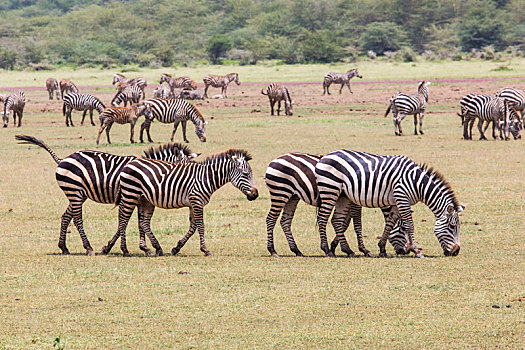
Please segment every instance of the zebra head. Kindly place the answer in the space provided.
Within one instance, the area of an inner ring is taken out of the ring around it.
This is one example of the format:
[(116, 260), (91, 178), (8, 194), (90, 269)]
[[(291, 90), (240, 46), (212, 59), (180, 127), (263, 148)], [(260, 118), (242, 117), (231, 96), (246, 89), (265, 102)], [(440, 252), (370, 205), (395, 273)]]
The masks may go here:
[(428, 102), (428, 86), (432, 83), (425, 81), (420, 81), (418, 85), (418, 94), (420, 94), (424, 96), (426, 102)]
[(190, 87), (192, 90), (196, 90), (197, 89), (197, 85), (195, 81), (193, 80), (192, 79), (190, 83)]
[(166, 73), (162, 73), (159, 84), (162, 84), (164, 82), (169, 83), (169, 81), (171, 77), (172, 76)]
[(135, 105), (135, 106), (137, 109), (137, 116), (144, 115), (146, 119), (152, 121), (154, 118), (150, 105), (144, 102)]
[(521, 120), (516, 111), (514, 108), (509, 108), (508, 112), (510, 117), (509, 120), (509, 130), (515, 140), (517, 139), (521, 139), (521, 131), (523, 128)]
[(227, 75), (230, 82), (233, 81), (237, 84), (235, 85), (240, 85), (239, 77), (238, 73), (231, 73)]
[(388, 237), (388, 240), (392, 245), (397, 255), (406, 255), (410, 253), (407, 236), (405, 232), (401, 230), (400, 221), (397, 221), (391, 231)]
[(459, 234), (460, 224), (459, 213), (463, 211), (465, 207), (461, 204), (456, 206), (450, 202), (446, 205), (446, 209), (444, 212), (436, 221), (434, 228), (434, 232), (443, 250), (445, 256), (457, 256), (460, 250)]
[(122, 81), (124, 77), (123, 75), (116, 73), (115, 73), (113, 78), (112, 85), (116, 84), (117, 83)]
[(362, 75), (359, 73), (357, 68), (353, 68), (355, 69), (351, 69), (348, 71), (347, 72), (349, 76), (349, 80), (352, 77), (356, 76), (357, 77), (362, 79)]
[(251, 167), (248, 162), (252, 159), (251, 155), (245, 150), (231, 149), (225, 152), (231, 165), (229, 171), (230, 180), (234, 186), (240, 190), (246, 196), (249, 201), (255, 200), (258, 196), (258, 191), (255, 185)]

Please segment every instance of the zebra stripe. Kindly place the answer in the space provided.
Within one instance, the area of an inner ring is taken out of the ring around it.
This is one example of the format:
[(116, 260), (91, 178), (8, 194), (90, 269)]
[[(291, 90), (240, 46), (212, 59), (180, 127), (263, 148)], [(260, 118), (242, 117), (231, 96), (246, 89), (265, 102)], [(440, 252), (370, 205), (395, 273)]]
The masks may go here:
[(131, 79), (126, 78), (124, 75), (115, 72), (112, 83), (114, 85), (120, 82), (127, 84), (134, 85), (138, 86), (140, 89), (142, 93), (142, 99), (145, 99), (145, 89), (147, 85), (147, 83), (146, 79), (142, 77), (138, 77)]
[[(8, 126), (10, 113), (13, 111), (13, 118), (14, 124), (18, 127), (22, 126), (21, 122), (26, 101), (25, 93), (21, 90), (15, 92), (4, 97), (3, 122), (3, 126), (4, 128)], [(18, 126), (16, 120), (18, 115)]]
[(92, 126), (96, 125), (93, 121), (93, 110), (95, 109), (100, 114), (105, 110), (105, 105), (96, 97), (90, 94), (67, 93), (66, 95), (63, 95), (63, 106), (62, 108), (63, 114), (66, 118), (66, 126), (74, 126), (72, 120), (72, 111), (75, 110), (79, 111), (83, 111), (81, 125), (83, 125), (87, 112), (89, 111), (91, 123)]
[(153, 92), (153, 97), (156, 98), (164, 98), (168, 99), (170, 98), (174, 98), (173, 92), (169, 86), (165, 84), (161, 84), (163, 85), (159, 85)]
[(60, 91), (58, 83), (56, 79), (52, 78), (48, 78), (46, 81), (46, 88), (48, 92), (49, 96), (49, 100), (52, 100), (53, 98), (53, 93), (57, 94), (56, 95), (56, 99), (59, 100), (60, 98)]
[(134, 127), (139, 116), (144, 115), (146, 119), (150, 120), (153, 118), (150, 105), (143, 103), (134, 105), (127, 107), (107, 107), (100, 116), (101, 126), (98, 132), (96, 143), (98, 146), (101, 133), (106, 129), (107, 141), (109, 145), (110, 143), (109, 133), (113, 123), (122, 124), (130, 123), (130, 142), (134, 144)]
[(226, 91), (229, 83), (233, 81), (238, 85), (240, 85), (239, 77), (238, 73), (230, 73), (224, 76), (214, 75), (211, 74), (204, 76), (203, 81), (205, 85), (204, 93), (204, 97), (208, 98), (207, 92), (210, 85), (215, 88), (221, 88), (221, 94), (226, 99)]
[(165, 73), (162, 73), (159, 84), (161, 84), (165, 82), (169, 85), (173, 93), (173, 91), (178, 88), (185, 90), (195, 90), (197, 87), (196, 82), (187, 76), (185, 76), (174, 78), (169, 74)]
[[(418, 166), (406, 156), (398, 156), (378, 155), (348, 150), (338, 150), (323, 157), (315, 167), (319, 190), (319, 206), (317, 219), (321, 238), (321, 249), (329, 256), (334, 256), (328, 246), (326, 235), (326, 224), (333, 207), (341, 196), (361, 207), (382, 208), (395, 205), (398, 209), (401, 221), (401, 229), (408, 235), (409, 251), (413, 251), (418, 257), (422, 255), (414, 242), (414, 226), (410, 206), (420, 202), (425, 203), (432, 211), (436, 218), (434, 232), (446, 256), (458, 254), (460, 249), (459, 234), (460, 223), (458, 215), (464, 208), (457, 200), (451, 186), (440, 173), (425, 165)], [(389, 233), (386, 228), (379, 243), (380, 251), (380, 256), (386, 256), (385, 244)]]
[[(500, 130), (500, 139), (509, 139), (509, 135), (511, 126), (510, 117), (514, 122), (517, 116), (516, 112), (511, 109), (506, 99), (491, 96), (470, 94), (465, 96), (460, 100), (461, 114), (459, 114), (463, 121), (463, 137), (467, 140), (472, 139), (472, 129), (475, 119), (479, 118), (478, 129), (480, 133), (480, 140), (486, 140), (482, 126), (484, 122), (493, 122), (493, 136), (496, 140), (496, 129)], [(501, 123), (505, 137), (501, 133), (502, 131), (500, 125)]]
[(271, 115), (274, 115), (274, 107), (276, 102), (278, 102), (277, 114), (279, 117), (281, 106), (281, 101), (284, 101), (285, 105), (285, 115), (293, 115), (293, 103), (289, 92), (286, 86), (276, 83), (271, 83), (266, 89), (266, 94), (264, 89), (261, 90), (261, 94), (268, 96), (270, 104), (271, 110)]
[(138, 85), (124, 84), (126, 85), (118, 85), (122, 88), (116, 93), (111, 102), (111, 106), (119, 106), (123, 101), (126, 107), (128, 102), (131, 104), (138, 103), (143, 95), (143, 92)]
[(413, 96), (400, 92), (391, 97), (389, 105), (385, 113), (385, 118), (392, 109), (394, 126), (396, 135), (401, 136), (403, 132), (401, 126), (401, 121), (409, 114), (414, 115), (414, 134), (417, 135), (417, 116), (419, 113), (419, 133), (423, 136), (422, 124), (426, 107), (428, 100), (428, 87), (431, 83), (423, 81), (418, 84), (418, 94)]
[[(67, 229), (72, 219), (79, 232), (84, 247), (88, 255), (94, 255), (94, 252), (84, 231), (82, 216), (82, 205), (88, 198), (98, 203), (107, 204), (115, 204), (120, 173), (124, 166), (138, 157), (132, 156), (121, 156), (95, 151), (78, 151), (61, 160), (44, 142), (31, 136), (17, 135), (14, 137), (23, 144), (33, 144), (41, 147), (48, 151), (57, 164), (56, 177), (59, 186), (69, 200), (69, 204), (61, 219), (61, 225), (60, 236), (58, 245), (63, 254), (70, 254), (66, 244)], [(187, 162), (197, 156), (186, 146), (176, 143), (171, 143), (148, 149), (144, 152), (146, 157), (173, 162)], [(143, 231), (141, 223), (148, 218), (140, 210), (138, 214), (139, 219), (140, 247), (147, 255), (153, 254), (146, 245), (145, 234), (147, 234), (158, 255), (163, 255), (162, 249), (152, 233)]]
[(510, 107), (512, 107), (515, 111), (519, 111), (521, 116), (522, 123), (525, 122), (525, 117), (524, 119), (525, 111), (525, 99), (524, 94), (520, 91), (516, 89), (512, 88), (503, 88), (496, 93), (496, 97), (505, 98), (508, 102)]
[[(189, 119), (195, 126), (195, 132), (201, 142), (206, 142), (205, 127), (206, 122), (201, 112), (192, 104), (181, 99), (173, 99), (151, 98), (143, 102), (149, 104), (152, 110), (153, 117), (162, 123), (174, 123), (174, 128), (171, 137), (171, 141), (173, 141), (175, 133), (178, 127), (179, 123), (182, 123), (183, 138), (185, 142), (189, 142), (186, 136), (186, 123)], [(153, 142), (150, 135), (150, 129), (151, 121), (147, 119), (141, 124), (140, 140), (141, 144), (143, 141), (143, 132), (146, 131), (149, 142)]]
[(73, 82), (67, 79), (61, 79), (59, 83), (60, 89), (60, 93), (62, 97), (62, 98), (68, 93), (79, 93), (79, 90)]
[[(203, 208), (209, 201), (212, 194), (226, 183), (230, 182), (242, 192), (250, 200), (254, 200), (259, 196), (253, 180), (252, 170), (248, 162), (252, 158), (245, 150), (231, 149), (207, 158), (204, 162), (200, 163), (177, 164), (154, 160), (144, 159), (137, 159), (127, 164), (121, 173), (119, 186), (120, 190), (116, 202), (119, 206), (119, 221), (117, 233), (102, 250), (105, 255), (109, 252), (119, 237), (121, 237), (121, 249), (124, 256), (128, 256), (125, 233), (129, 219), (136, 206), (145, 213), (150, 220), (155, 207), (170, 209), (190, 207), (190, 227), (188, 232), (172, 250), (172, 255), (176, 255), (198, 228), (200, 239), (200, 249), (207, 256), (212, 254), (206, 247), (204, 236)], [(144, 224), (143, 229), (150, 233), (149, 219)]]
[(353, 68), (355, 69), (351, 69), (344, 73), (335, 73), (331, 72), (327, 73), (324, 77), (323, 84), (323, 96), (326, 92), (330, 96), (329, 88), (332, 83), (341, 84), (339, 93), (341, 94), (344, 86), (346, 85), (351, 93), (353, 93), (350, 87), (350, 79), (356, 76), (362, 79), (362, 75), (360, 75), (357, 68)]

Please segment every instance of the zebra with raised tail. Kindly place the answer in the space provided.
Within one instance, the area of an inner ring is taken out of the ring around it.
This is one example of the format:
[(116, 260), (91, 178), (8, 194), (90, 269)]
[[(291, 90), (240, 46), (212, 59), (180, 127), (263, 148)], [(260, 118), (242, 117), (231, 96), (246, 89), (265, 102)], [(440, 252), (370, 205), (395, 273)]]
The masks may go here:
[(113, 78), (112, 85), (114, 85), (120, 82), (125, 83), (131, 85), (136, 85), (141, 90), (142, 94), (142, 99), (145, 99), (145, 88), (147, 87), (147, 83), (146, 79), (142, 77), (138, 77), (131, 79), (129, 79), (123, 75), (119, 73), (115, 73)]
[(56, 96), (56, 99), (59, 100), (60, 98), (60, 89), (57, 80), (53, 78), (48, 78), (46, 81), (46, 88), (48, 92), (49, 96), (49, 100), (51, 100), (53, 99), (53, 95), (55, 92)]
[[(303, 256), (296, 244), (291, 229), (292, 222), (296, 208), (300, 200), (311, 206), (317, 206), (318, 189), (315, 171), (315, 166), (323, 156), (310, 154), (293, 152), (285, 154), (274, 159), (268, 166), (265, 176), (265, 181), (270, 193), (271, 207), (266, 218), (267, 234), (267, 248), (272, 256), (278, 257), (274, 247), (273, 231), (277, 221), (282, 212), (280, 223), (286, 237), (290, 250), (298, 256)], [(365, 247), (362, 239), (361, 224), (360, 207), (342, 197), (338, 202), (332, 220), (332, 224), (338, 234), (330, 246), (333, 254), (339, 242), (343, 251), (349, 256), (354, 255), (345, 238), (344, 233), (354, 218), (354, 226), (360, 251), (370, 256), (370, 252)], [(399, 228), (397, 208), (393, 207), (382, 208), (385, 220), (390, 225), (388, 238), (397, 254), (406, 254), (406, 238)]]
[(401, 136), (403, 132), (401, 126), (401, 122), (407, 116), (405, 115), (413, 114), (414, 118), (414, 134), (417, 135), (417, 117), (419, 114), (419, 133), (423, 136), (422, 124), (427, 103), (429, 90), (428, 89), (430, 82), (423, 81), (418, 83), (418, 91), (417, 95), (410, 95), (400, 92), (391, 97), (388, 108), (385, 113), (386, 118), (391, 109), (392, 110), (394, 126), (396, 135)]
[[(211, 255), (205, 244), (204, 232), (203, 209), (210, 199), (213, 193), (230, 181), (237, 188), (251, 201), (258, 197), (258, 192), (253, 179), (252, 170), (248, 162), (252, 159), (246, 150), (231, 149), (209, 157), (202, 162), (196, 163), (178, 164), (146, 159), (137, 159), (127, 164), (121, 172), (118, 197), (116, 202), (119, 206), (119, 221), (117, 233), (101, 251), (105, 254), (109, 253), (119, 237), (121, 238), (121, 249), (124, 256), (130, 256), (127, 248), (125, 235), (128, 222), (135, 207), (140, 204), (142, 198), (145, 202), (143, 206), (150, 219), (155, 207), (170, 209), (189, 207), (190, 211), (190, 227), (187, 233), (172, 250), (172, 254), (176, 255), (198, 228), (200, 239), (200, 249), (207, 256)], [(150, 233), (149, 219), (143, 228)]]
[[(360, 207), (381, 208), (396, 206), (401, 220), (400, 227), (408, 238), (408, 250), (414, 252), (417, 257), (423, 256), (414, 241), (414, 226), (410, 206), (420, 202), (424, 203), (429, 207), (436, 217), (434, 232), (446, 256), (454, 256), (458, 254), (460, 249), (459, 234), (460, 222), (458, 214), (464, 210), (464, 206), (459, 203), (451, 186), (439, 172), (425, 165), (418, 165), (405, 156), (376, 155), (367, 153), (348, 150), (339, 150), (328, 154), (321, 158), (317, 164), (315, 170), (317, 177), (319, 192), (319, 205), (317, 219), (321, 240), (321, 249), (329, 256), (334, 256), (328, 245), (326, 234), (326, 226), (330, 213), (340, 197), (344, 197)], [(385, 244), (389, 233), (386, 228), (379, 243), (380, 256), (386, 256)]]
[[(182, 123), (183, 138), (185, 142), (189, 142), (186, 136), (186, 123), (189, 119), (195, 126), (195, 132), (201, 142), (206, 142), (205, 128), (206, 122), (201, 112), (192, 104), (181, 99), (173, 99), (151, 98), (144, 101), (145, 103), (149, 104), (152, 110), (153, 117), (162, 123), (174, 123), (174, 128), (171, 137), (171, 141), (173, 141), (175, 133), (178, 127), (179, 123)], [(143, 140), (143, 132), (146, 131), (149, 142), (153, 142), (150, 135), (150, 129), (151, 121), (147, 119), (141, 124), (140, 141), (142, 144)]]
[[(70, 253), (66, 245), (67, 229), (72, 219), (79, 232), (85, 250), (88, 255), (95, 255), (90, 243), (84, 231), (82, 216), (82, 205), (88, 198), (98, 203), (107, 204), (114, 204), (117, 192), (118, 178), (123, 167), (131, 161), (138, 158), (134, 156), (120, 156), (98, 151), (78, 151), (61, 160), (54, 151), (43, 142), (31, 136), (19, 135), (14, 137), (23, 144), (33, 144), (44, 148), (52, 157), (57, 164), (56, 177), (59, 186), (67, 197), (69, 204), (61, 219), (60, 236), (58, 246), (64, 255)], [(146, 158), (158, 159), (170, 162), (187, 162), (198, 156), (186, 146), (178, 143), (171, 143), (149, 148), (144, 153)], [(141, 209), (138, 211), (140, 240), (140, 248), (148, 255), (155, 255), (146, 245), (145, 234), (147, 234), (158, 255), (163, 255), (162, 248), (152, 233), (143, 231), (144, 221), (148, 219), (148, 213)]]
[(278, 103), (277, 114), (279, 117), (281, 108), (281, 101), (284, 101), (285, 109), (285, 114), (290, 116), (293, 115), (293, 102), (287, 87), (277, 83), (272, 83), (265, 89), (267, 90), (262, 89), (261, 94), (268, 96), (270, 104), (271, 110), (271, 115), (274, 116), (274, 107), (276, 102)]
[(362, 78), (363, 75), (359, 74), (357, 67), (353, 69), (351, 69), (344, 73), (336, 73), (330, 72), (325, 75), (323, 81), (323, 95), (327, 94), (330, 95), (329, 88), (332, 83), (341, 84), (339, 94), (341, 94), (344, 86), (347, 86), (350, 92), (353, 93), (350, 87), (350, 79), (354, 77)]
[[(25, 94), (21, 89), (4, 97), (3, 122), (3, 126), (4, 128), (8, 126), (10, 113), (13, 111), (13, 117), (14, 125), (17, 125), (18, 128), (22, 125), (21, 121), (22, 119), (26, 101)], [(16, 123), (16, 119), (18, 116), (18, 126)]]
[(83, 117), (82, 115), (81, 125), (83, 125), (87, 112), (89, 111), (91, 123), (92, 126), (96, 125), (93, 120), (93, 110), (96, 110), (101, 115), (105, 108), (105, 105), (96, 97), (90, 94), (69, 93), (63, 96), (63, 104), (62, 109), (63, 115), (66, 119), (66, 126), (74, 126), (72, 120), (72, 111), (75, 110), (79, 111), (83, 111)]
[(209, 87), (211, 86), (215, 88), (221, 88), (221, 95), (226, 99), (226, 91), (228, 86), (230, 82), (234, 82), (238, 85), (240, 85), (239, 77), (238, 73), (230, 73), (224, 76), (214, 75), (211, 74), (204, 76), (203, 81), (205, 85), (204, 93), (204, 97), (208, 98), (207, 92)]
[(135, 124), (138, 118), (143, 115), (149, 120), (153, 119), (151, 108), (149, 105), (144, 102), (140, 104), (136, 104), (128, 107), (107, 107), (100, 116), (101, 126), (98, 133), (96, 143), (98, 146), (101, 133), (106, 129), (107, 141), (110, 145), (110, 139), (109, 134), (113, 123), (122, 124), (130, 124), (130, 142), (134, 144), (134, 130)]
[(119, 84), (119, 89), (113, 98), (111, 102), (111, 106), (119, 106), (123, 102), (125, 107), (129, 101), (130, 104), (138, 103), (143, 95), (143, 91), (141, 90), (139, 86), (130, 84)]
[[(480, 133), (480, 140), (486, 140), (482, 126), (484, 122), (493, 122), (493, 138), (497, 140), (496, 129), (500, 131), (500, 138), (508, 141), (511, 125), (511, 120), (519, 119), (516, 112), (511, 109), (506, 99), (491, 96), (470, 94), (463, 97), (460, 101), (461, 112), (457, 114), (462, 118), (463, 124), (463, 137), (467, 140), (472, 139), (472, 129), (475, 119), (479, 118), (478, 129)], [(504, 136), (502, 135), (503, 130)]]

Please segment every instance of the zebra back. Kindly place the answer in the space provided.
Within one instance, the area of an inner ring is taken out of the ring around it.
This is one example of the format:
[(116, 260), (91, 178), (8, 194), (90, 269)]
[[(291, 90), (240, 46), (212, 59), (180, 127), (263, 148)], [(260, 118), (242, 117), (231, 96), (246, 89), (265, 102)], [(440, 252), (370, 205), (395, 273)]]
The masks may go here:
[(525, 98), (522, 92), (516, 89), (512, 88), (503, 88), (496, 93), (496, 97), (498, 97), (506, 99), (513, 108), (519, 111), (523, 111), (525, 108)]
[(193, 153), (189, 147), (180, 143), (167, 143), (159, 146), (147, 148), (144, 152), (144, 157), (150, 159), (160, 160), (172, 162), (188, 162), (200, 155), (200, 153)]

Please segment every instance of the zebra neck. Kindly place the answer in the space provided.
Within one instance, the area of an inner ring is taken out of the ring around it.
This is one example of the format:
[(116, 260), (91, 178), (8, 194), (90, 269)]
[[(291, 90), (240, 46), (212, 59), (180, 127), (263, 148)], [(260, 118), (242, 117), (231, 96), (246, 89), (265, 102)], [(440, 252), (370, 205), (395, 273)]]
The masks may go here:
[(231, 166), (228, 161), (225, 160), (221, 161), (215, 161), (206, 165), (206, 169), (203, 180), (202, 178), (203, 183), (208, 183), (209, 188), (212, 192), (217, 190), (226, 184), (231, 181), (230, 170)]
[(416, 180), (419, 186), (418, 185), (419, 200), (426, 204), (436, 217), (440, 217), (446, 209), (448, 204), (453, 203), (447, 188), (444, 184), (434, 180), (434, 179), (424, 172), (421, 172), (420, 176)]

